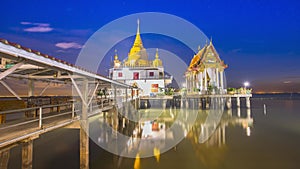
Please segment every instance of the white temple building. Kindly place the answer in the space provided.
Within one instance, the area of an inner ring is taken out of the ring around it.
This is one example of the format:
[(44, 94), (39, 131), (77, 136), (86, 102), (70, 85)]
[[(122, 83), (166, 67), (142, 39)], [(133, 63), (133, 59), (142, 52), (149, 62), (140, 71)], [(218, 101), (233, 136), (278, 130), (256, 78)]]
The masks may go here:
[(137, 33), (133, 45), (128, 54), (128, 58), (122, 63), (118, 58), (117, 51), (114, 56), (113, 67), (109, 71), (109, 77), (114, 80), (120, 81), (129, 85), (137, 87), (141, 89), (140, 94), (142, 96), (149, 96), (154, 95), (160, 92), (160, 88), (163, 89), (172, 82), (172, 77), (165, 76), (163, 64), (159, 57), (158, 50), (156, 50), (155, 59), (149, 61), (147, 52), (143, 45), (142, 40), (140, 35), (139, 20), (138, 22)]

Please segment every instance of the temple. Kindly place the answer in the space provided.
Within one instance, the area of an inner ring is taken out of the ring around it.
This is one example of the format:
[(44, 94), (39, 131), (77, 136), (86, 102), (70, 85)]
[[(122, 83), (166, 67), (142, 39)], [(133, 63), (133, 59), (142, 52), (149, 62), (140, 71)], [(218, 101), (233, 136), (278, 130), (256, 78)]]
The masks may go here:
[(133, 45), (129, 51), (127, 59), (123, 62), (120, 61), (116, 50), (113, 63), (113, 67), (109, 71), (109, 77), (115, 80), (120, 81), (129, 85), (135, 86), (143, 90), (139, 93), (143, 96), (147, 96), (154, 95), (160, 92), (160, 89), (164, 89), (166, 86), (172, 82), (172, 77), (165, 76), (164, 70), (163, 63), (159, 57), (159, 52), (156, 48), (155, 60), (149, 60), (147, 52), (143, 45), (142, 39), (140, 35), (140, 23), (138, 19), (137, 24), (137, 31), (135, 39)]
[(228, 66), (220, 58), (211, 40), (209, 44), (207, 44), (201, 49), (199, 46), (198, 53), (194, 55), (187, 70), (185, 74), (186, 82), (187, 92), (192, 93), (207, 94), (222, 93), (226, 92), (224, 84), (224, 71)]

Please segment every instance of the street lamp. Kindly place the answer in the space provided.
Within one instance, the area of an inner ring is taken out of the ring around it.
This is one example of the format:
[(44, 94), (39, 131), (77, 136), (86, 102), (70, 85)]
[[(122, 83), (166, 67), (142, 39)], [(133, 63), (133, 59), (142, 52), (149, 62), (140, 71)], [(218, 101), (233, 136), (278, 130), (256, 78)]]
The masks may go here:
[(244, 85), (245, 89), (251, 84), (247, 81), (243, 83), (245, 84)]

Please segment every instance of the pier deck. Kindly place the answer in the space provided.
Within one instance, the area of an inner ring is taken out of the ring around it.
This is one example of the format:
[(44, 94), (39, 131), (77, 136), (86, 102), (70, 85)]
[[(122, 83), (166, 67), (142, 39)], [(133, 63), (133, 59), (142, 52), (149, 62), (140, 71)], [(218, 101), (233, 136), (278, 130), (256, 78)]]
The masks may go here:
[[(39, 137), (39, 135), (53, 130), (70, 124), (80, 120), (80, 115), (76, 115), (77, 111), (73, 112), (70, 109), (65, 111), (57, 112), (46, 113), (42, 115), (42, 118), (38, 117), (25, 118), (0, 125), (0, 147), (4, 147), (18, 142), (30, 138), (35, 138)], [(99, 114), (100, 112), (109, 110), (113, 108), (113, 106), (108, 104), (103, 107), (97, 105), (98, 108), (88, 113), (88, 117), (90, 117)]]

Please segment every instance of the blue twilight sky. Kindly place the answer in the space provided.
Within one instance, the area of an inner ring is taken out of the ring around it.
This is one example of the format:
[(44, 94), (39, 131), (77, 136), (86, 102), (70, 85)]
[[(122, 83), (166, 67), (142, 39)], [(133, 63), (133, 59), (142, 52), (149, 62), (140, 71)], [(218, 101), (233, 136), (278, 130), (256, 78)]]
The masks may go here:
[[(74, 63), (81, 47), (93, 33), (106, 24), (118, 18), (131, 14), (141, 12), (162, 12), (178, 16), (194, 24), (208, 36), (213, 38), (213, 42), (220, 56), (229, 66), (226, 72), (228, 86), (239, 87), (246, 80), (250, 82), (255, 91), (282, 92), (300, 92), (300, 11), (300, 2), (296, 0), (275, 1), (271, 0), (226, 0), (222, 1), (212, 0), (176, 1), (153, 0), (141, 1), (111, 1), (105, 0), (93, 2), (81, 1), (60, 1), (56, 0), (48, 1), (28, 0), (26, 1), (3, 1), (0, 6), (1, 16), (0, 37), (70, 62)], [(153, 48), (152, 39), (144, 39), (144, 46)], [(190, 60), (193, 56), (179, 56), (186, 60)], [(177, 47), (175, 43), (170, 43), (170, 48), (173, 46)]]

